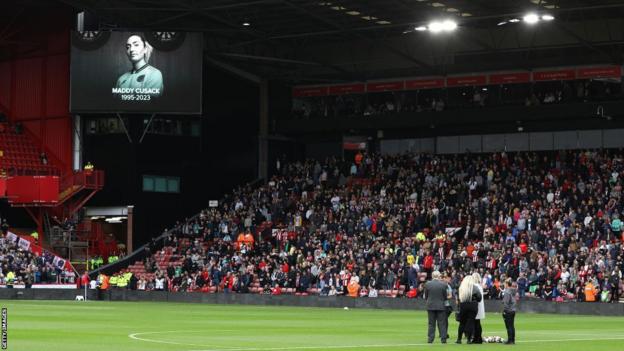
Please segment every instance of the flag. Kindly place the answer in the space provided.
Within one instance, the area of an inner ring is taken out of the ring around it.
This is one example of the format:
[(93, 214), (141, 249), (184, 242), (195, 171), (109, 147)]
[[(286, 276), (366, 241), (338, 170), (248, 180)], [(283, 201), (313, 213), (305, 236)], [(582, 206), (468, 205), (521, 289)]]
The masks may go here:
[(30, 243), (28, 240), (21, 238), (20, 238), (18, 243), (18, 247), (22, 249), (23, 250), (28, 251), (30, 248)]
[(65, 260), (57, 256), (55, 256), (53, 260), (53, 264), (56, 268), (60, 269), (64, 269), (65, 265)]
[(6, 236), (7, 240), (12, 243), (16, 243), (15, 242), (17, 239), (17, 235), (11, 232), (8, 232)]
[(446, 235), (451, 236), (452, 236), (462, 229), (461, 227), (446, 227), (445, 230)]

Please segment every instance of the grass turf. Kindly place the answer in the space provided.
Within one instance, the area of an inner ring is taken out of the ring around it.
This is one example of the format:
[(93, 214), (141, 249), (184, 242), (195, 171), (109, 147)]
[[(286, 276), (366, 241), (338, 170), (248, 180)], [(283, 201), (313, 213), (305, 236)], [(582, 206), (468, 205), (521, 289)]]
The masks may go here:
[[(107, 351), (232, 350), (244, 351), (281, 350), (409, 350), (431, 349), (440, 350), (476, 349), (499, 350), (513, 348), (525, 350), (566, 350), (624, 350), (624, 317), (606, 317), (559, 315), (518, 314), (516, 318), (517, 346), (494, 344), (455, 346), (457, 323), (449, 318), (451, 344), (441, 345), (438, 337), (433, 345), (426, 345), (426, 312), (411, 311), (285, 307), (134, 302), (17, 301), (1, 300), (0, 304), (8, 309), (8, 350), (70, 351), (74, 350)], [(483, 326), (484, 336), (495, 335), (506, 337), (501, 314), (487, 313)]]

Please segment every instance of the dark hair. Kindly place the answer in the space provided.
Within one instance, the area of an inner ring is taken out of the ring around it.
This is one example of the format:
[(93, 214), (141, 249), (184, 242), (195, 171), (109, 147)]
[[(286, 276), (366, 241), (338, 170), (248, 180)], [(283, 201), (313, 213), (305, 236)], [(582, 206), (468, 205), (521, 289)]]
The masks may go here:
[(140, 38), (144, 45), (147, 44), (147, 41), (143, 35), (141, 34), (136, 33), (132, 33), (128, 38), (133, 37), (131, 36), (136, 36)]
[(145, 62), (148, 63), (149, 63), (153, 50), (153, 48), (145, 38), (143, 35), (139, 34), (131, 34), (128, 38), (135, 36), (139, 37), (144, 45), (145, 49), (146, 47), (145, 58)]

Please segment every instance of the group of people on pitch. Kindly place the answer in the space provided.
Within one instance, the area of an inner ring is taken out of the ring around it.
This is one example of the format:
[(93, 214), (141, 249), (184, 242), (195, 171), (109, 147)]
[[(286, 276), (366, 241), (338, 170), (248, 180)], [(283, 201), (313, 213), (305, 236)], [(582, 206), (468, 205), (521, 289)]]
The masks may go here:
[[(485, 319), (485, 305), (481, 276), (477, 273), (465, 276), (460, 285), (456, 295), (457, 310), (454, 317), (459, 323), (456, 343), (461, 345), (464, 334), (468, 344), (479, 344), (484, 342), (482, 333), (481, 320)], [(439, 271), (433, 271), (432, 280), (426, 283), (424, 289), (428, 314), (428, 343), (434, 343), (436, 324), (440, 335), (441, 342), (446, 344), (448, 337), (448, 318), (453, 312), (452, 302), (454, 293), (449, 285)], [(514, 323), (516, 308), (516, 300), (517, 290), (512, 280), (507, 278), (503, 292), (502, 309), (502, 314), (507, 332), (507, 339), (504, 344), (515, 344), (515, 328)]]

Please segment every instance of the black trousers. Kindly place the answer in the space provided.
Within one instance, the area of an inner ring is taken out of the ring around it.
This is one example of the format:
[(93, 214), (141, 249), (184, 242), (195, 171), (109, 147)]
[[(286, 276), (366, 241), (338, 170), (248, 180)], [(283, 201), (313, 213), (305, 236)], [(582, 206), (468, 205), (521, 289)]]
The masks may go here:
[(619, 297), (620, 299), (619, 292), (619, 286), (616, 286), (611, 289), (611, 302), (619, 302)]
[(477, 314), (478, 310), (478, 302), (462, 302), (459, 307), (460, 311), (460, 320), (458, 330), (458, 339), (460, 342), (462, 338), (462, 334), (465, 334), (468, 341), (473, 341), (475, 330), (475, 318)]
[(515, 324), (514, 326), (515, 318), (515, 312), (503, 312), (503, 316), (507, 333), (509, 343), (510, 342), (515, 342)]
[(448, 315), (446, 310), (428, 310), (428, 342), (432, 342), (435, 338), (435, 333), (436, 323), (438, 329), (441, 340), (445, 341), (448, 337)]
[(479, 319), (475, 319), (475, 329), (473, 338), (473, 342), (476, 343), (483, 343), (482, 335), (482, 331), (481, 320)]

